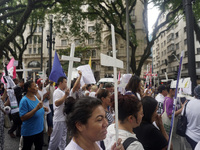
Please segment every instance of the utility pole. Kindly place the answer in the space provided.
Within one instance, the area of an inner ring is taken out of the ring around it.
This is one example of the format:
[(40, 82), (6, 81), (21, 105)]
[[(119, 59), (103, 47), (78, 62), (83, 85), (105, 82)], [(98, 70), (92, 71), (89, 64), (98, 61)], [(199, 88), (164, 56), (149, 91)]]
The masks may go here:
[(129, 0), (126, 0), (126, 40), (127, 54), (127, 75), (129, 72)]
[(194, 37), (194, 17), (192, 9), (192, 4), (193, 0), (183, 0), (183, 4), (185, 9), (186, 21), (187, 40), (187, 44), (188, 58), (188, 69), (189, 77), (191, 78), (192, 86), (192, 96), (194, 93), (194, 88), (195, 88), (197, 84), (196, 79), (197, 81), (196, 72), (196, 67), (195, 54)]
[(40, 70), (43, 71), (43, 28), (42, 26), (42, 30), (41, 41), (41, 66)]

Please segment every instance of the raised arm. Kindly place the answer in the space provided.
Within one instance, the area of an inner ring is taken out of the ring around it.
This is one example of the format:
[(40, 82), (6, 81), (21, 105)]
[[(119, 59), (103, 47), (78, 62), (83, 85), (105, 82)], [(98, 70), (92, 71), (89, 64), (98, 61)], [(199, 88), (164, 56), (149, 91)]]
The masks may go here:
[(79, 77), (77, 79), (73, 87), (72, 92), (74, 93), (79, 85), (80, 84), (81, 76), (82, 78), (82, 73), (79, 69), (78, 71)]

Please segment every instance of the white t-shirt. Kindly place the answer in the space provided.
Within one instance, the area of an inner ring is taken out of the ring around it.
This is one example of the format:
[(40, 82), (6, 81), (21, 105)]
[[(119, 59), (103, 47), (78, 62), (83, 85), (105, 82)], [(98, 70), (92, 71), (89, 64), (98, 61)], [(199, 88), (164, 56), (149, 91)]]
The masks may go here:
[(165, 97), (160, 93), (154, 98), (158, 101), (158, 113), (161, 114), (163, 113), (163, 105)]
[[(73, 139), (72, 139), (65, 149), (66, 150), (83, 150), (78, 144), (73, 141)], [(102, 148), (97, 144), (98, 145), (100, 150), (102, 150)]]
[(200, 141), (199, 141), (194, 150), (200, 150)]
[[(45, 112), (45, 114), (49, 114), (51, 111), (50, 107), (49, 106), (49, 100), (44, 100), (43, 98), (44, 102), (43, 100), (43, 105), (48, 108), (48, 112)], [(41, 98), (43, 97), (43, 95), (47, 93), (47, 91), (45, 87), (41, 90), (43, 91), (38, 90), (38, 92)]]
[[(104, 141), (104, 145), (105, 143), (106, 150), (111, 150), (112, 145), (116, 142), (115, 135), (115, 124), (111, 124), (107, 129), (108, 132), (105, 140)], [(122, 140), (122, 144), (127, 138), (132, 137), (136, 139), (137, 139), (136, 134), (131, 133), (125, 130), (120, 129), (118, 130), (119, 132), (119, 138), (123, 139)], [(135, 141), (129, 145), (127, 149), (128, 150), (144, 150), (143, 146), (142, 145), (139, 141)]]
[(73, 87), (70, 91), (70, 92), (69, 96), (74, 97), (72, 98), (77, 99), (83, 97), (85, 95), (81, 92), (83, 92), (81, 87), (77, 92), (76, 90), (73, 94)]
[(95, 97), (96, 99), (96, 92), (90, 92), (89, 96), (91, 97)]
[[(188, 122), (186, 131), (186, 135), (196, 142), (199, 142), (200, 140), (200, 113), (199, 108), (200, 110), (200, 99), (194, 99), (189, 101), (186, 107), (186, 114), (187, 120)], [(184, 109), (183, 110), (184, 112)]]
[(53, 104), (54, 112), (53, 121), (56, 122), (63, 121), (67, 120), (65, 118), (65, 116), (63, 112), (64, 106), (64, 101), (63, 103), (63, 104), (62, 104), (57, 107), (55, 104), (55, 102), (61, 98), (65, 95), (65, 92), (61, 90), (58, 88), (54, 91), (53, 96)]

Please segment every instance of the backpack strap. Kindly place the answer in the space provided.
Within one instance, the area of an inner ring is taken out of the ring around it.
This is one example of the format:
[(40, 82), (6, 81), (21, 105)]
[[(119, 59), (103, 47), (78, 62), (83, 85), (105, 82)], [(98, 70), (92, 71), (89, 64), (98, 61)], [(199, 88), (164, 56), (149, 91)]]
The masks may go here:
[(137, 139), (133, 137), (130, 137), (126, 139), (123, 143), (124, 149), (126, 150), (129, 146), (130, 144), (136, 141), (139, 141)]

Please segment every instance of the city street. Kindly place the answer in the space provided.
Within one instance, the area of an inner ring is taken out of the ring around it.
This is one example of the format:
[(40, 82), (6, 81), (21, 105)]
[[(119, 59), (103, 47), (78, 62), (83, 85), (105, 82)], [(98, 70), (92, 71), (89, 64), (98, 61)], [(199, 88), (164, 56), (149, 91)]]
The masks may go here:
[[(10, 137), (8, 133), (8, 129), (4, 128), (5, 139), (4, 144), (4, 150), (19, 150), (19, 144), (20, 138), (19, 137), (13, 138)], [(47, 143), (47, 134), (45, 133), (44, 135), (45, 143)], [(46, 146), (44, 147), (43, 145), (43, 150), (47, 150), (48, 148), (48, 146)]]
[[(19, 137), (13, 138), (10, 137), (9, 134), (7, 134), (8, 129), (5, 128), (4, 134), (5, 132), (5, 137), (4, 150), (19, 150), (19, 142), (20, 138)], [(173, 150), (180, 150), (184, 150), (183, 147), (182, 149), (180, 147), (181, 145), (178, 139), (178, 136), (175, 137), (177, 138), (173, 138)], [(185, 150), (187, 150), (192, 150), (189, 144), (188, 143), (185, 139), (184, 137), (184, 142), (186, 146), (186, 149)], [(45, 142), (46, 144), (47, 142), (47, 134), (44, 134)], [(48, 149), (47, 145), (46, 147), (43, 147), (43, 150), (47, 150)]]

